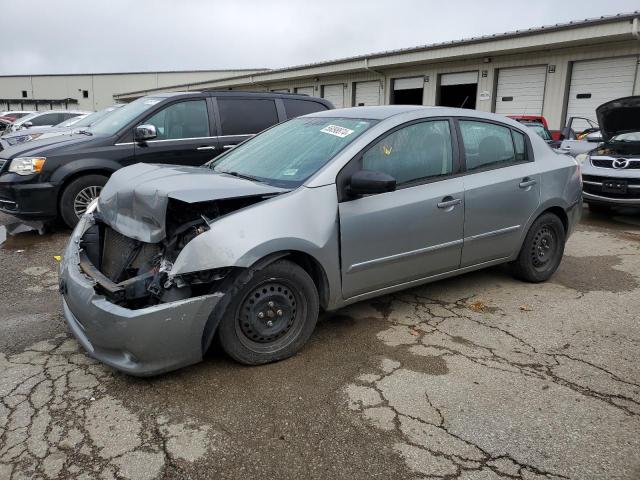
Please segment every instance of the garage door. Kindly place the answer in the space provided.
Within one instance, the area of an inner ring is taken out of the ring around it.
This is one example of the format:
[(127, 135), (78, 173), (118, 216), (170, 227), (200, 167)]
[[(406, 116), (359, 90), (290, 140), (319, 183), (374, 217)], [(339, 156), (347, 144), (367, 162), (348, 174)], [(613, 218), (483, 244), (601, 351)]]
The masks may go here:
[(333, 85), (324, 85), (322, 88), (322, 97), (327, 100), (333, 104), (335, 108), (344, 108), (344, 88), (343, 84), (335, 84)]
[(506, 115), (542, 115), (547, 66), (530, 67), (503, 69), (499, 70), (496, 99), (495, 113)]
[(567, 119), (573, 116), (584, 117), (596, 121), (595, 109), (600, 105), (614, 99), (632, 95), (638, 60), (637, 56), (626, 57), (574, 62), (572, 70), (567, 109)]
[(355, 106), (371, 106), (380, 105), (380, 81), (371, 81), (369, 82), (357, 82), (355, 85)]
[(478, 71), (473, 71), (471, 72), (466, 72), (454, 73), (442, 74), (440, 78), (440, 85), (443, 86), (455, 85), (478, 84)]
[(314, 87), (299, 87), (295, 89), (295, 91), (296, 93), (301, 94), (312, 96), (314, 96)]
[(274, 89), (270, 91), (272, 92), (275, 93), (289, 93), (289, 89)]

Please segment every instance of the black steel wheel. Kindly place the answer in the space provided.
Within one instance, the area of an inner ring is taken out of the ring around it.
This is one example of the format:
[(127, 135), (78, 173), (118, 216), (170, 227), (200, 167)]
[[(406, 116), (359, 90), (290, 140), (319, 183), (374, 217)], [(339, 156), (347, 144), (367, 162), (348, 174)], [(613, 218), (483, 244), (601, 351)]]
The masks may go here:
[(295, 354), (306, 342), (315, 328), (319, 309), (318, 295), (314, 282), (305, 270), (293, 263), (285, 260), (279, 260), (254, 273), (253, 277), (235, 294), (222, 319), (218, 332), (220, 343), (225, 352), (241, 363), (255, 365), (281, 360)]
[(566, 235), (563, 223), (555, 214), (547, 213), (542, 215), (532, 224), (525, 239), (518, 257), (512, 264), (514, 276), (522, 280), (532, 282), (542, 282), (550, 278), (556, 271), (562, 259), (566, 239)]

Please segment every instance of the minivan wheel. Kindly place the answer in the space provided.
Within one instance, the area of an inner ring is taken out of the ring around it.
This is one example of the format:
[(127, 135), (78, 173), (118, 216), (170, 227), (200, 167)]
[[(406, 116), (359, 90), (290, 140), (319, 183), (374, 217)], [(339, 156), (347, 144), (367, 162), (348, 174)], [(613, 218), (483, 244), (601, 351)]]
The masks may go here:
[(555, 214), (547, 213), (540, 216), (531, 226), (523, 244), (517, 260), (512, 263), (512, 270), (515, 277), (525, 281), (537, 283), (548, 280), (556, 271), (563, 256), (566, 237), (564, 226), (559, 218)]
[(71, 228), (74, 228), (80, 218), (84, 213), (91, 202), (98, 197), (102, 189), (108, 180), (107, 176), (95, 174), (80, 177), (69, 183), (64, 190), (61, 196), (60, 203), (60, 214), (65, 224)]
[(306, 271), (297, 265), (286, 260), (279, 260), (255, 272), (250, 280), (236, 292), (225, 312), (218, 329), (218, 333), (220, 344), (225, 352), (238, 362), (249, 365), (257, 365), (277, 361), (290, 357), (300, 350), (310, 337), (316, 325), (319, 311), (318, 293), (313, 281)]

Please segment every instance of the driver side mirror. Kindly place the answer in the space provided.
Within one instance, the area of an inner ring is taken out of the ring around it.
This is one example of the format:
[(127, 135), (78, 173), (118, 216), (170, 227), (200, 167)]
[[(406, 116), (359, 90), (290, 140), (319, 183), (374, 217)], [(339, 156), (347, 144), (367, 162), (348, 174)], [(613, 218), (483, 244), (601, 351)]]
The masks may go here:
[(153, 139), (157, 137), (157, 131), (155, 126), (151, 124), (144, 124), (136, 127), (134, 131), (134, 140), (137, 142), (144, 142)]
[(33, 123), (29, 121), (22, 123), (23, 128), (31, 128), (33, 125)]
[(383, 172), (368, 170), (361, 170), (356, 172), (351, 176), (349, 186), (349, 193), (356, 195), (364, 195), (390, 192), (395, 190), (397, 182), (395, 178)]

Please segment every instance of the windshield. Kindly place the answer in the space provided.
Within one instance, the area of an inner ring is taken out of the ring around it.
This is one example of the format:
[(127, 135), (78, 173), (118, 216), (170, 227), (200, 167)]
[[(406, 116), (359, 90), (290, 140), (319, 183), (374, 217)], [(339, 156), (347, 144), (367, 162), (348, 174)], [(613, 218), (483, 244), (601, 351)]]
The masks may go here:
[(544, 126), (540, 124), (530, 123), (525, 125), (530, 128), (533, 129), (537, 135), (541, 137), (544, 140), (551, 140), (551, 136), (550, 134)]
[[(75, 128), (88, 127), (96, 123), (104, 118), (112, 112), (117, 109), (114, 107), (108, 107), (108, 108), (95, 112), (84, 117), (70, 124)], [(70, 125), (69, 120), (58, 125), (61, 126)]]
[(342, 118), (312, 117), (308, 118), (297, 118), (276, 126), (235, 148), (208, 165), (217, 172), (253, 178), (259, 181), (286, 188), (293, 188), (300, 185), (323, 166), (340, 151), (377, 122), (373, 120)]
[(628, 132), (622, 133), (611, 138), (611, 141), (620, 142), (640, 142), (640, 131), (636, 131), (632, 132)]
[(139, 115), (145, 111), (151, 109), (163, 99), (150, 97), (143, 97), (115, 110), (105, 119), (92, 126), (90, 131), (101, 134), (113, 135)]

